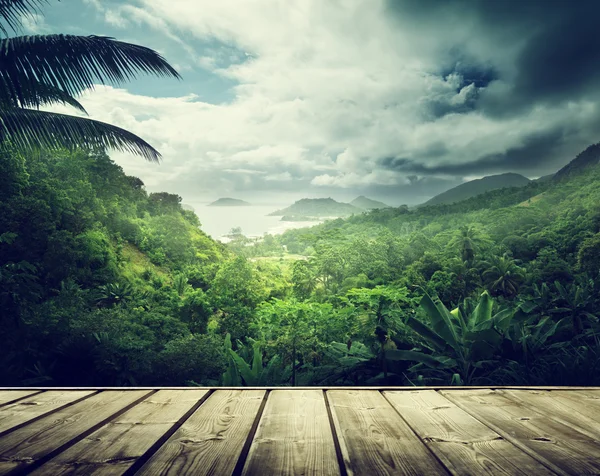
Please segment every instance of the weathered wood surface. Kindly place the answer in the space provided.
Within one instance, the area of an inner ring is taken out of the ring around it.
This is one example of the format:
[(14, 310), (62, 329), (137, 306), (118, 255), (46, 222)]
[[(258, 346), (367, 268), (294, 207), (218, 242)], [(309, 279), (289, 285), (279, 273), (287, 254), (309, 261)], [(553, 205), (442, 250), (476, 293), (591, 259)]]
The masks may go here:
[(385, 391), (385, 396), (427, 446), (432, 450), (453, 474), (473, 474), (539, 476), (554, 474), (532, 457), (518, 449), (495, 432), (434, 390), (423, 391), (401, 392)]
[(6, 405), (13, 402), (33, 395), (40, 392), (39, 391), (25, 390), (5, 390), (0, 392), (0, 406)]
[(339, 475), (340, 471), (335, 450), (332, 432), (322, 390), (313, 389), (299, 392), (292, 392), (284, 390), (275, 390), (271, 392), (268, 399), (242, 474), (255, 476), (271, 474), (284, 475)]
[(0, 474), (107, 474), (292, 475), (388, 475), (486, 474), (503, 475), (600, 474), (600, 389), (596, 388), (411, 388), (275, 389), (130, 389), (112, 390), (90, 389), (53, 390), (33, 389), (0, 390)]
[(32, 474), (47, 475), (73, 474), (74, 470), (80, 473), (99, 475), (108, 475), (121, 474), (128, 469), (140, 458), (190, 410), (209, 392), (205, 390), (164, 390), (150, 396), (131, 409), (55, 457)]
[(470, 392), (463, 390), (458, 392), (442, 391), (443, 395), (486, 424), (512, 443), (557, 472), (576, 475), (592, 474), (597, 475), (600, 471), (600, 446), (598, 442), (570, 426), (555, 419), (552, 411), (544, 408), (535, 409), (496, 391), (486, 390), (474, 390)]
[(202, 406), (195, 412), (142, 468), (140, 474), (157, 475), (173, 475), (188, 474), (201, 475), (212, 474), (216, 475), (229, 474), (233, 471), (265, 395), (265, 391), (224, 390), (214, 392)]
[(94, 395), (71, 406), (67, 407), (7, 434), (0, 439), (0, 474), (4, 474), (17, 469), (22, 469), (40, 462), (72, 440), (85, 437), (87, 432), (95, 426), (108, 420), (118, 414), (122, 410), (150, 393), (146, 391), (126, 392), (108, 391)]
[(50, 391), (41, 393), (2, 407), (0, 414), (0, 434), (4, 433), (18, 426), (59, 409), (95, 393), (92, 391)]
[(408, 474), (447, 475), (446, 471), (427, 449), (407, 424), (379, 392), (370, 390), (342, 391), (332, 391), (326, 392), (345, 465), (350, 474), (370, 474), (385, 475)]

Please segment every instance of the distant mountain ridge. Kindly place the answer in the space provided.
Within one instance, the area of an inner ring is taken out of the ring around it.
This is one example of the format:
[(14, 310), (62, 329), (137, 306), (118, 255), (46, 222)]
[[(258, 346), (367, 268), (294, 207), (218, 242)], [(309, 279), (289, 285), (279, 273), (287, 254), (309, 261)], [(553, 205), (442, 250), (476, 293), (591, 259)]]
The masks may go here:
[(390, 206), (382, 202), (375, 200), (369, 198), (364, 196), (359, 196), (350, 202), (350, 206), (351, 205), (364, 210), (369, 210), (385, 208), (390, 208)]
[(339, 202), (331, 198), (327, 198), (309, 199), (305, 198), (297, 201), (290, 206), (283, 209), (272, 212), (268, 216), (301, 217), (313, 217), (317, 218), (328, 217), (346, 217), (355, 214), (364, 212), (365, 210), (347, 203)]
[(597, 143), (588, 147), (567, 164), (554, 174), (553, 179), (554, 180), (560, 181), (569, 177), (583, 172), (589, 168), (600, 164), (600, 143)]
[(484, 177), (464, 183), (437, 195), (420, 206), (430, 205), (449, 204), (468, 199), (473, 197), (493, 190), (510, 187), (521, 187), (527, 185), (531, 180), (517, 173), (506, 173)]
[(231, 198), (219, 198), (219, 199), (209, 204), (208, 206), (215, 206), (213, 207), (222, 206), (250, 206), (251, 204), (243, 200)]

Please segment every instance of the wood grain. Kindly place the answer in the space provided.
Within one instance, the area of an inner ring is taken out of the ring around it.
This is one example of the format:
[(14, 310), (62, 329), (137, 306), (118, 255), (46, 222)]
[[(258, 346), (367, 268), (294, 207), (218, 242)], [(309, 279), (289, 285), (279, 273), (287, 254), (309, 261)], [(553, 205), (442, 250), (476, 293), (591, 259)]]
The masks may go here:
[(25, 399), (3, 407), (0, 413), (0, 433), (5, 432), (17, 426), (72, 403), (87, 396), (92, 395), (95, 391), (48, 391)]
[(219, 390), (213, 393), (194, 414), (189, 417), (185, 422), (136, 474), (159, 475), (178, 475), (183, 474), (206, 475), (224, 475), (232, 473), (265, 395), (265, 391), (255, 390), (236, 390)]
[(4, 390), (0, 392), (0, 406), (5, 405), (11, 403), (16, 400), (21, 399), (25, 397), (31, 396), (40, 392), (37, 390)]
[(340, 471), (335, 450), (333, 438), (323, 394), (321, 390), (307, 390), (299, 391), (275, 390), (270, 393), (242, 474), (250, 476), (275, 475), (339, 475)]
[(543, 408), (534, 409), (513, 400), (497, 391), (487, 390), (478, 390), (466, 391), (441, 391), (442, 394), (466, 411), (493, 429), (505, 438), (537, 459), (556, 472), (575, 475), (596, 474), (600, 471), (600, 446), (597, 442), (573, 428), (554, 419), (551, 411)]
[(433, 390), (406, 392), (384, 392), (385, 396), (419, 436), (430, 448), (453, 474), (521, 475), (526, 476), (534, 474), (538, 476), (554, 474), (536, 460), (516, 447), (479, 421)]
[(39, 475), (59, 475), (81, 473), (97, 475), (108, 475), (121, 474), (128, 469), (147, 451), (201, 399), (207, 394), (208, 390), (164, 390), (154, 394), (54, 458), (32, 473)]
[(0, 438), (0, 474), (5, 474), (16, 469), (23, 470), (28, 466), (33, 464), (70, 442), (104, 421), (129, 405), (151, 393), (150, 391), (106, 391), (92, 396), (73, 405), (62, 409), (14, 431)]
[(551, 414), (553, 419), (571, 427), (593, 439), (600, 441), (600, 399), (592, 399), (583, 392), (571, 392), (517, 391), (503, 391), (501, 393), (533, 409), (539, 408)]
[(329, 390), (327, 395), (343, 458), (349, 475), (368, 475), (372, 474), (383, 475), (447, 475), (446, 471), (384, 397), (378, 391), (368, 390)]

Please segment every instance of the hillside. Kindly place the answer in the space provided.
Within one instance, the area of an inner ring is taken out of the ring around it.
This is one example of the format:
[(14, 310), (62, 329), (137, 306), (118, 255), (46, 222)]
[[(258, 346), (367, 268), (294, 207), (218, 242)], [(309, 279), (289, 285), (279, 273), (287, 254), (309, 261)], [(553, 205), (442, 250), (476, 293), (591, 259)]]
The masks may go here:
[(347, 203), (338, 202), (330, 198), (321, 198), (319, 199), (302, 199), (296, 202), (292, 205), (286, 208), (272, 212), (268, 216), (303, 217), (345, 217), (365, 211)]
[(368, 210), (386, 208), (390, 208), (390, 206), (382, 202), (374, 200), (364, 196), (360, 196), (350, 202), (350, 204), (356, 207), (361, 209)]
[(592, 167), (600, 164), (600, 143), (590, 146), (578, 155), (570, 162), (556, 173), (553, 178), (559, 181), (581, 173)]
[(219, 199), (209, 204), (208, 206), (218, 207), (219, 206), (223, 207), (230, 206), (251, 206), (251, 204), (243, 200), (231, 198), (219, 198)]
[(434, 197), (422, 205), (428, 205), (449, 204), (461, 201), (493, 190), (511, 187), (521, 187), (527, 185), (531, 180), (519, 174), (513, 173), (506, 173), (491, 176), (487, 176), (480, 179), (470, 181), (453, 188)]

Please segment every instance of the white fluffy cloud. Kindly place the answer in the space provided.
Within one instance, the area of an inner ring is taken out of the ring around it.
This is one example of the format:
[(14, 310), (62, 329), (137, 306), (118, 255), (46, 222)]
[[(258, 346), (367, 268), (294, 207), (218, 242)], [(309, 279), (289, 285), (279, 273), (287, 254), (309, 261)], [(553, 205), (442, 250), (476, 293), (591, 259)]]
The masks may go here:
[[(391, 168), (386, 158), (402, 158), (408, 164), (416, 163), (424, 171), (448, 164), (467, 164), (479, 158), (499, 154), (523, 145), (531, 135), (553, 129), (581, 130), (599, 114), (597, 101), (535, 108), (517, 117), (489, 117), (471, 106), (483, 91), (457, 73), (437, 75), (445, 39), (420, 33), (416, 27), (390, 20), (383, 0), (304, 0), (296, 3), (285, 0), (141, 0), (108, 10), (101, 6), (107, 22), (122, 28), (132, 22), (141, 23), (179, 43), (191, 62), (182, 68), (202, 67), (223, 80), (234, 80), (232, 101), (211, 105), (193, 96), (156, 98), (130, 94), (126, 89), (98, 88), (82, 99), (91, 116), (126, 128), (148, 140), (162, 152), (165, 160), (159, 167), (143, 163), (140, 158), (115, 155), (128, 172), (138, 175), (151, 187), (200, 196), (216, 196), (222, 191), (277, 189), (287, 191), (292, 181), (322, 189), (403, 185), (412, 171)], [(183, 36), (213, 45), (198, 51), (182, 40)], [(474, 44), (471, 53), (476, 57), (485, 56), (481, 44)], [(507, 50), (502, 50), (497, 57), (499, 67), (506, 63)], [(501, 80), (489, 84), (490, 91), (503, 89)], [(468, 29), (463, 32), (465, 48), (469, 50)]]

